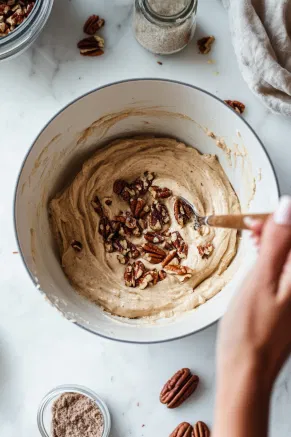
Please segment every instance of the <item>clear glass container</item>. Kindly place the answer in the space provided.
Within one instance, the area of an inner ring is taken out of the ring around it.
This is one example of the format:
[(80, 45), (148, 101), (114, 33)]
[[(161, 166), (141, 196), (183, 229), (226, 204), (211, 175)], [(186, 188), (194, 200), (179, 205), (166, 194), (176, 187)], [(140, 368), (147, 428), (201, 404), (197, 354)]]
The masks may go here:
[(198, 0), (135, 0), (135, 8), (133, 21), (133, 25), (136, 39), (142, 46), (151, 52), (156, 54), (167, 55), (179, 52), (185, 48), (193, 38), (195, 32), (196, 26), (197, 6)]
[(49, 17), (53, 4), (54, 0), (36, 0), (34, 8), (25, 21), (13, 31), (6, 36), (0, 38), (0, 60), (10, 58), (24, 52), (33, 43), (40, 33), (45, 25)]
[(103, 416), (104, 422), (104, 428), (103, 432), (102, 437), (109, 437), (111, 426), (111, 419), (110, 414), (108, 408), (104, 402), (100, 399), (96, 393), (89, 389), (81, 386), (75, 385), (62, 385), (50, 391), (43, 399), (39, 407), (37, 415), (37, 421), (39, 430), (42, 437), (51, 437), (52, 410), (52, 406), (55, 400), (63, 394), (66, 393), (77, 393), (86, 396), (95, 402), (100, 410)]

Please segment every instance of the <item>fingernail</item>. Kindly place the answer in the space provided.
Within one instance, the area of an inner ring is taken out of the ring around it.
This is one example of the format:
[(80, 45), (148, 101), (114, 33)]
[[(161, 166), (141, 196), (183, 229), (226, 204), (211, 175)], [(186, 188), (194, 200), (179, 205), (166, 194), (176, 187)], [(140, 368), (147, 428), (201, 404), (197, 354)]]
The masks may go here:
[(249, 228), (252, 229), (253, 227), (261, 222), (260, 220), (257, 220), (250, 217), (245, 217), (244, 220), (245, 225)]
[(276, 211), (275, 210), (274, 218), (274, 222), (281, 225), (291, 225), (291, 197), (289, 196), (282, 196)]

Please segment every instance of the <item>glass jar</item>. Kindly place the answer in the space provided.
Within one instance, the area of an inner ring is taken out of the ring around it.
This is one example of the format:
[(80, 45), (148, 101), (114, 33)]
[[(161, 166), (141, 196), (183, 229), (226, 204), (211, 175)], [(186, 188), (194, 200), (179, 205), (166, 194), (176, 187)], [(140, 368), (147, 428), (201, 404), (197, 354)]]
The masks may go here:
[(89, 398), (95, 402), (100, 410), (104, 420), (104, 428), (103, 432), (102, 437), (109, 437), (111, 426), (111, 419), (109, 411), (105, 403), (98, 397), (96, 393), (89, 389), (81, 386), (75, 385), (62, 385), (50, 391), (43, 399), (39, 407), (37, 415), (37, 421), (39, 430), (42, 437), (51, 437), (52, 411), (52, 406), (55, 400), (63, 394), (66, 393), (77, 393), (85, 396)]
[(134, 23), (133, 23), (135, 35), (138, 42), (145, 48), (151, 52), (156, 54), (165, 55), (176, 53), (185, 48), (193, 38), (195, 32), (196, 24), (197, 6), (198, 0), (135, 0)]
[(0, 60), (12, 57), (25, 51), (35, 40), (39, 35), (46, 23), (49, 17), (53, 4), (54, 0), (36, 0), (34, 8), (25, 21), (13, 31), (6, 36), (0, 38)]

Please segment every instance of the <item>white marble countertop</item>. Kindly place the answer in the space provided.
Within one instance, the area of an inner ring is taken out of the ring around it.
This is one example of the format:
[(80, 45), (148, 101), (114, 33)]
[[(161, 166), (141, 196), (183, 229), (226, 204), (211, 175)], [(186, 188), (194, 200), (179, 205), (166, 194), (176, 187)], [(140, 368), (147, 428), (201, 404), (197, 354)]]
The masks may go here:
[[(151, 77), (170, 78), (190, 83), (206, 89), (223, 99), (239, 99), (247, 105), (245, 117), (262, 139), (275, 166), (283, 193), (291, 193), (290, 163), (291, 157), (290, 139), (291, 135), (291, 121), (272, 114), (252, 95), (240, 75), (231, 43), (226, 13), (219, 0), (202, 0), (199, 5), (198, 26), (194, 41), (186, 50), (176, 56), (163, 58), (163, 65), (157, 64), (158, 58), (143, 50), (134, 39), (131, 28), (132, 0), (57, 0), (46, 28), (36, 43), (26, 53), (15, 59), (1, 64), (0, 70), (1, 106), (0, 128), (2, 133), (1, 147), (2, 163), (0, 178), (1, 193), (0, 216), (0, 273), (1, 295), (0, 318), (0, 437), (39, 436), (36, 421), (37, 408), (43, 395), (56, 385), (67, 383), (83, 384), (95, 390), (108, 403), (113, 419), (112, 437), (168, 436), (178, 423), (185, 420), (193, 423), (200, 419), (212, 424), (215, 383), (215, 346), (217, 326), (213, 326), (194, 336), (172, 343), (148, 346), (126, 345), (103, 340), (79, 329), (65, 320), (37, 293), (24, 268), (19, 255), (12, 253), (17, 250), (13, 226), (13, 196), (18, 171), (30, 145), (44, 124), (61, 108), (73, 99), (92, 89), (109, 82), (136, 77)], [(170, 374), (183, 366), (190, 366), (201, 378), (201, 384), (191, 401), (175, 411), (169, 411), (160, 404), (158, 398), (160, 388)], [(284, 437), (291, 433), (291, 365), (287, 365), (277, 383), (273, 398), (271, 435)], [(97, 59), (81, 58), (75, 44), (82, 36), (82, 26), (86, 16), (96, 12), (105, 17), (107, 22), (104, 32), (107, 47), (105, 56)], [(213, 34), (218, 38), (210, 58), (215, 60), (214, 64), (207, 63), (208, 58), (197, 54), (195, 43), (196, 37)]]

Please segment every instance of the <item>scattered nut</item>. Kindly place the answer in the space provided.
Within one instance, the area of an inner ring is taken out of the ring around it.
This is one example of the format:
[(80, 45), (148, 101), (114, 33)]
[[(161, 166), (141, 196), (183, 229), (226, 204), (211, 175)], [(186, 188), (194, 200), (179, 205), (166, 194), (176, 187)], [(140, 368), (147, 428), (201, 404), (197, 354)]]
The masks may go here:
[(161, 244), (165, 240), (164, 236), (161, 235), (156, 232), (147, 232), (144, 234), (144, 238), (149, 242), (155, 244)]
[(208, 427), (204, 422), (200, 421), (198, 421), (195, 425), (193, 429), (193, 437), (210, 437), (210, 431)]
[(101, 203), (98, 197), (99, 196), (95, 196), (93, 200), (92, 199), (91, 204), (94, 209), (94, 210), (100, 217), (104, 216), (103, 208)]
[(80, 54), (84, 56), (92, 56), (90, 57), (100, 56), (104, 54), (104, 43), (105, 45), (104, 39), (96, 35), (94, 36), (88, 37), (81, 40), (77, 45), (80, 50)]
[(84, 33), (85, 33), (89, 35), (93, 35), (104, 26), (105, 22), (105, 20), (100, 18), (98, 15), (91, 15), (87, 20), (84, 25), (84, 29), (83, 27)]
[(211, 255), (214, 250), (214, 247), (212, 243), (209, 243), (203, 246), (202, 245), (198, 246), (197, 247), (199, 253), (203, 260), (204, 258), (208, 259)]
[(175, 374), (165, 385), (161, 392), (160, 397), (161, 403), (166, 404), (168, 408), (172, 409), (178, 407), (195, 392), (199, 382), (199, 377), (196, 375), (192, 375), (191, 371), (187, 368), (184, 368), (175, 373)]
[(173, 251), (169, 252), (165, 259), (164, 259), (162, 263), (162, 267), (164, 267), (171, 263), (173, 260), (177, 255), (177, 250), (171, 250)]
[(167, 188), (163, 188), (156, 186), (151, 186), (149, 189), (149, 191), (155, 199), (163, 199), (168, 198), (173, 195), (171, 190)]
[(179, 424), (176, 428), (170, 435), (169, 437), (193, 437), (193, 426), (186, 422), (182, 422), (184, 423)]
[(201, 38), (197, 42), (198, 48), (200, 53), (203, 54), (207, 54), (211, 51), (211, 47), (214, 41), (215, 41), (215, 37), (213, 36), (209, 36)]
[(178, 254), (181, 259), (183, 259), (187, 258), (188, 254), (188, 245), (184, 240), (181, 235), (178, 231), (171, 233), (171, 240), (173, 245), (177, 250)]
[(182, 227), (184, 227), (193, 216), (193, 212), (190, 206), (184, 201), (180, 198), (177, 198), (174, 204), (174, 212), (175, 218), (178, 224)]
[(166, 206), (163, 204), (157, 201), (156, 201), (152, 204), (151, 209), (151, 211), (149, 217), (149, 225), (151, 229), (155, 231), (159, 231), (163, 229), (163, 225), (170, 223), (170, 218), (169, 213)]
[(166, 256), (166, 252), (155, 245), (149, 242), (145, 244), (144, 243), (142, 247), (144, 251), (144, 258), (148, 261), (153, 264), (157, 264), (161, 263)]
[(224, 100), (224, 102), (234, 109), (237, 113), (242, 114), (244, 113), (245, 109), (245, 105), (242, 103), (238, 101), (234, 100)]

